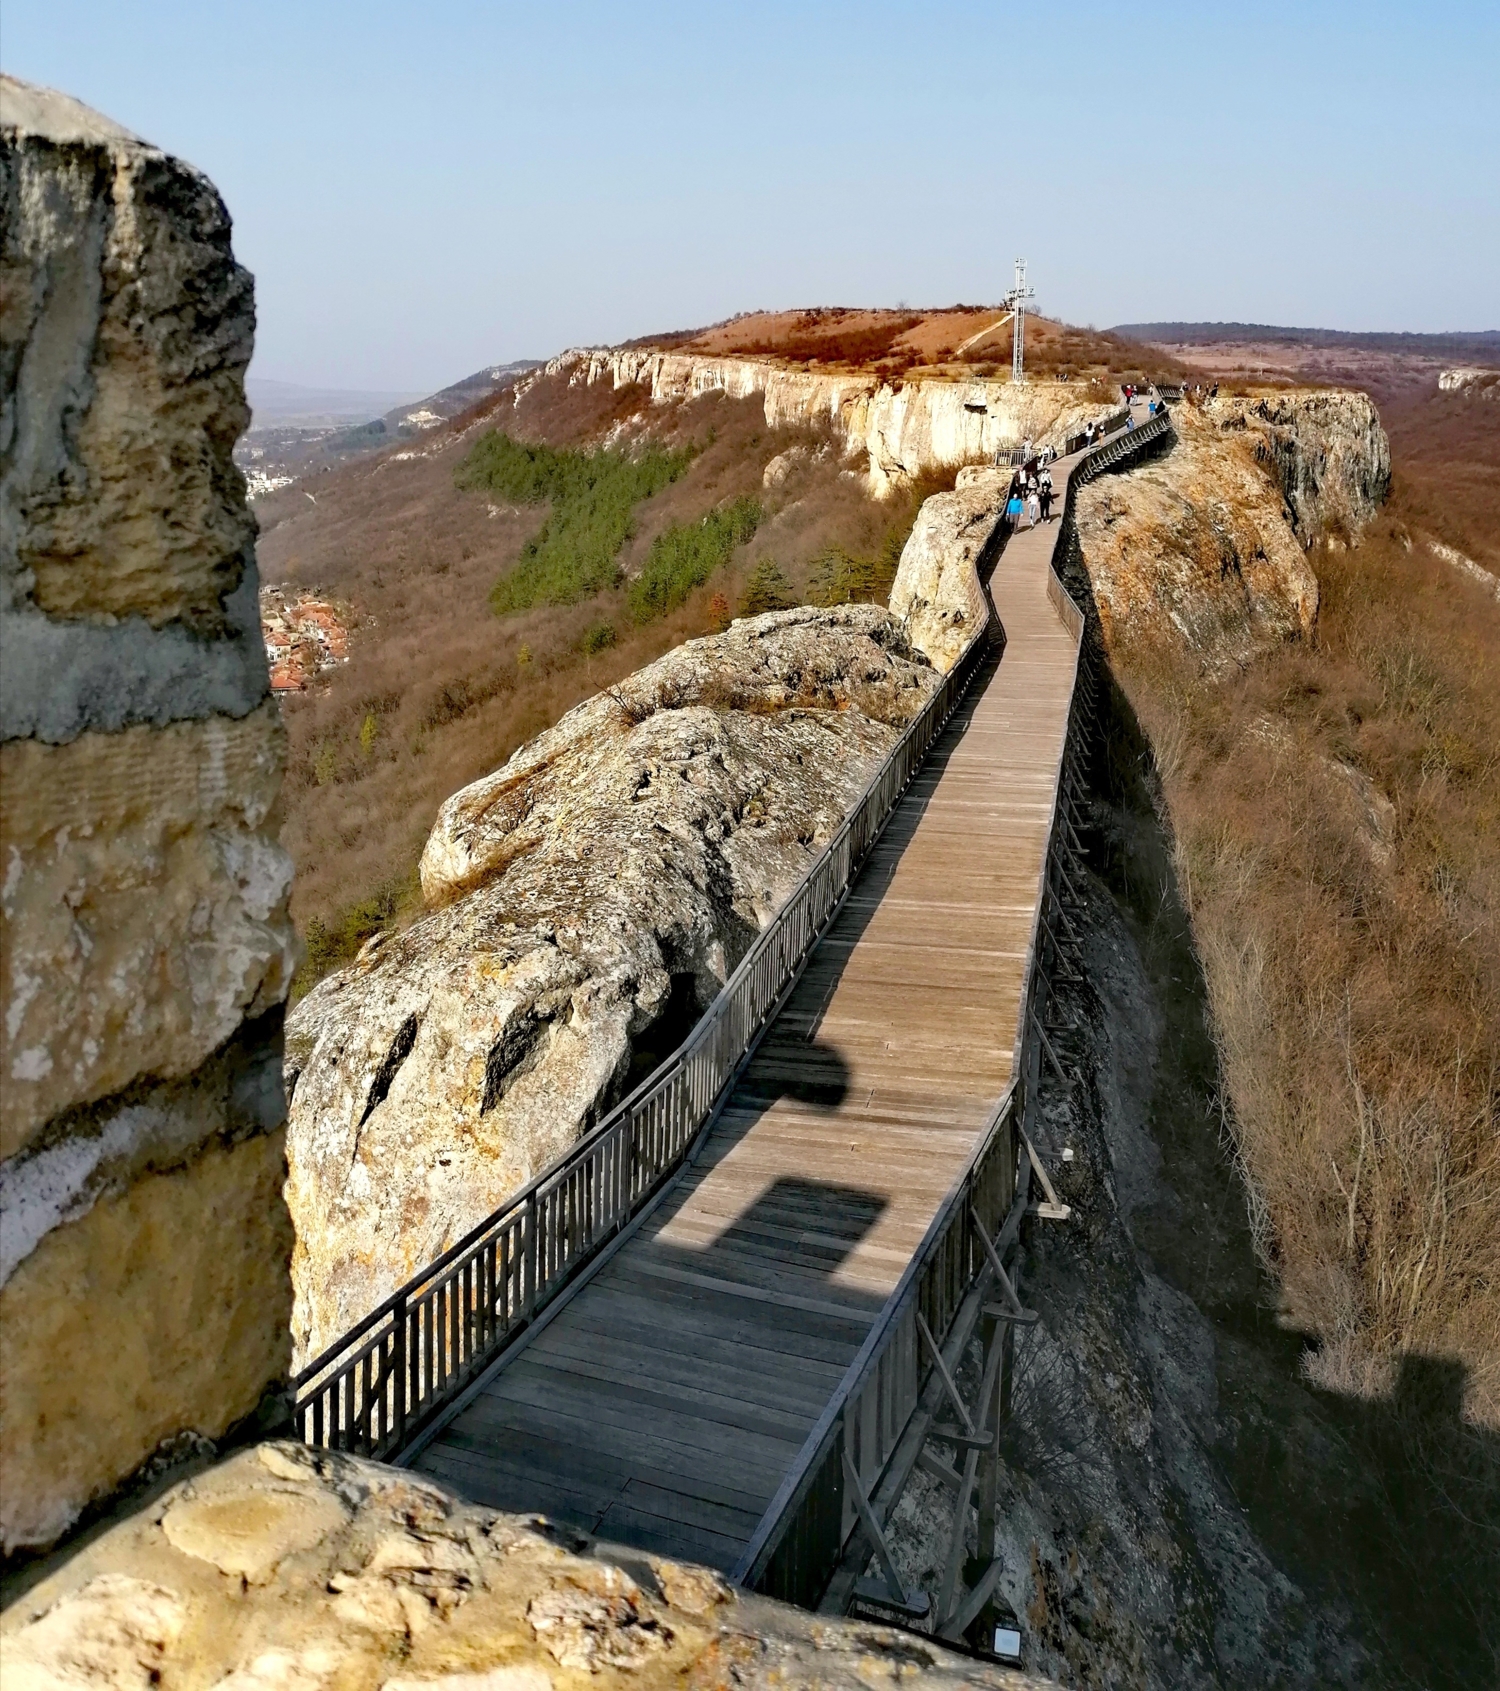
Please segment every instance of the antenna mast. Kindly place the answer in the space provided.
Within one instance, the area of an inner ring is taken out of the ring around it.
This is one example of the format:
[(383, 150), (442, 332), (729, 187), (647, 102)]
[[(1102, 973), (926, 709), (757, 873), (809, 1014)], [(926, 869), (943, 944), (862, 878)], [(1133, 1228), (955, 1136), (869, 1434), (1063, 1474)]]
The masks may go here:
[(1018, 257), (1015, 261), (1015, 284), (1009, 299), (1005, 302), (1013, 307), (1014, 315), (1012, 383), (1024, 383), (1024, 328), (1025, 300), (1035, 297), (1034, 290), (1026, 285), (1026, 260)]

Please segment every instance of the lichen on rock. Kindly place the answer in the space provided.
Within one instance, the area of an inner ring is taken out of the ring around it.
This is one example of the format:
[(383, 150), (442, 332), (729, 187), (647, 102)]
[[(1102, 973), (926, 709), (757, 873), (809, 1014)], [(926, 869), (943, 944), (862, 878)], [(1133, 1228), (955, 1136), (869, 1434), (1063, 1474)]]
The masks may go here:
[(322, 981), (288, 1019), (287, 1072), (292, 1091), (288, 1196), (296, 1226), (294, 1339), (303, 1359), (317, 1352), (559, 1155), (683, 1036), (835, 831), (880, 763), (939, 682), (890, 614), (869, 604), (770, 613), (685, 645), (583, 705), (442, 807), (421, 862), (422, 885), (432, 911), (407, 930), (374, 940), (356, 962)]
[(570, 1685), (631, 1686), (643, 1691), (735, 1685), (746, 1690), (809, 1684), (850, 1691), (897, 1680), (920, 1691), (969, 1685), (1026, 1691), (1040, 1681), (951, 1655), (939, 1646), (863, 1623), (818, 1618), (730, 1588), (710, 1572), (640, 1553), (621, 1555), (536, 1517), (506, 1516), (459, 1501), (436, 1486), (374, 1463), (277, 1441), (246, 1451), (179, 1485), (108, 1530), (12, 1603), (0, 1624), (7, 1691), (148, 1691), (149, 1687), (247, 1691), (555, 1691)]

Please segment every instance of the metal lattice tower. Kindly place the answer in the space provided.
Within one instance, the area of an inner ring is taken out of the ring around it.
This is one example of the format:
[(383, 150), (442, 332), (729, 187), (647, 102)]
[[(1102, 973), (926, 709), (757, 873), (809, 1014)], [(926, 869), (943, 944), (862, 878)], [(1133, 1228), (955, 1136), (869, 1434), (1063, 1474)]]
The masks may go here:
[(1007, 304), (1012, 306), (1014, 314), (1012, 383), (1024, 382), (1024, 329), (1025, 301), (1035, 297), (1034, 290), (1026, 286), (1026, 260), (1018, 257), (1015, 261), (1015, 284)]

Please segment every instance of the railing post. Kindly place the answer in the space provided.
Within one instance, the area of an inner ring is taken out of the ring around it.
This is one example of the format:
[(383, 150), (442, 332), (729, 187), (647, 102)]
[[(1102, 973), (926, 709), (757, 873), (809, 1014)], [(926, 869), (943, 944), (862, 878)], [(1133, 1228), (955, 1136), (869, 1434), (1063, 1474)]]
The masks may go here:
[(540, 1260), (539, 1235), (540, 1210), (535, 1191), (527, 1199), (526, 1218), (527, 1238), (525, 1256), (524, 1316), (528, 1321), (535, 1310), (538, 1291), (538, 1272)]
[(392, 1354), (392, 1368), (394, 1395), (394, 1411), (392, 1428), (396, 1448), (404, 1441), (406, 1421), (408, 1381), (407, 1374), (407, 1308), (404, 1292), (398, 1298), (392, 1313), (394, 1328), (394, 1340)]

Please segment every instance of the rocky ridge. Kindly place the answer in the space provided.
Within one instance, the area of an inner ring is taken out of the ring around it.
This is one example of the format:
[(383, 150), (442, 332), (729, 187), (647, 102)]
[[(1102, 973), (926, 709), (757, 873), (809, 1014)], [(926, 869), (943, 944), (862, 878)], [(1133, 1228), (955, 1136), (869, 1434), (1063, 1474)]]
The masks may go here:
[[(1080, 385), (1042, 380), (1018, 385), (997, 379), (912, 376), (894, 386), (871, 374), (807, 371), (768, 361), (681, 353), (645, 348), (570, 349), (547, 363), (536, 376), (566, 375), (571, 383), (647, 386), (654, 404), (720, 391), (739, 398), (763, 395), (767, 426), (829, 423), (843, 436), (851, 455), (866, 455), (871, 489), (879, 496), (927, 470), (991, 461), (997, 449), (1019, 447), (1024, 440), (1061, 449), (1066, 439), (1111, 412)], [(518, 399), (528, 390), (525, 377), (515, 388)]]
[(1175, 443), (1153, 459), (1080, 488), (1075, 507), (1079, 552), (1071, 562), (1075, 582), (1091, 591), (1106, 643), (1186, 645), (1210, 670), (1246, 660), (1260, 649), (1309, 634), (1316, 621), (1319, 589), (1303, 551), (1317, 539), (1356, 537), (1384, 496), (1389, 480), (1389, 448), (1372, 402), (1363, 394), (1309, 390), (1178, 406), (1172, 411)]
[(619, 1095), (634, 1071), (674, 1048), (821, 849), (939, 679), (890, 614), (869, 604), (771, 613), (686, 645), (574, 710), (495, 772), (445, 803), (421, 859), (422, 886), (432, 911), (406, 931), (373, 940), (354, 964), (323, 980), (294, 1011), (287, 1028), (289, 1203), (296, 1224), (294, 1337), (300, 1357), (313, 1355), (565, 1150)]

